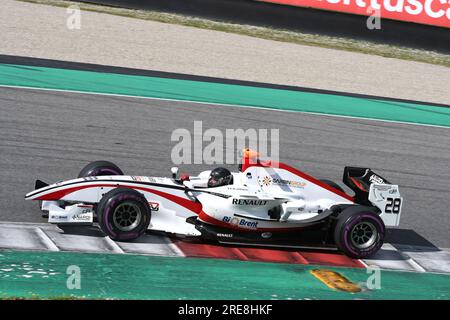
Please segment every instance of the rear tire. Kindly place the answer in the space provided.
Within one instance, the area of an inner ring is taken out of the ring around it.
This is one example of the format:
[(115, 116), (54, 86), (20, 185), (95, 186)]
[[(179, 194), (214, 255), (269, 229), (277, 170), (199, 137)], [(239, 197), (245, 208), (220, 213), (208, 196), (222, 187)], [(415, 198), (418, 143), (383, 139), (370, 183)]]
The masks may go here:
[(117, 175), (123, 175), (123, 173), (121, 169), (113, 163), (108, 161), (96, 161), (90, 163), (83, 168), (80, 172), (78, 176), (78, 178), (94, 176)]
[(121, 241), (130, 241), (139, 238), (148, 228), (151, 218), (151, 210), (145, 197), (140, 193), (134, 190), (125, 188), (116, 188), (105, 194), (100, 201), (97, 207), (97, 214), (99, 226), (104, 233), (108, 235), (111, 239)]
[(338, 248), (349, 257), (361, 259), (362, 258), (366, 258), (374, 254), (380, 249), (383, 244), (385, 233), (385, 226), (378, 214), (362, 206), (353, 206), (345, 209), (339, 214), (337, 223), (334, 232), (334, 239)]

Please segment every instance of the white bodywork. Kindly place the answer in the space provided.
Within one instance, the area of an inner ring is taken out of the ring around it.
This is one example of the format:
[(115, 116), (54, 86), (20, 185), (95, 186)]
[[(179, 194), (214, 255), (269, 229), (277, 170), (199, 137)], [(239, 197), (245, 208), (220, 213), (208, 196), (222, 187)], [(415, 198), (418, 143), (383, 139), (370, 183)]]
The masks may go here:
[[(93, 223), (95, 206), (106, 192), (118, 187), (131, 188), (142, 193), (149, 203), (152, 213), (149, 229), (191, 236), (199, 236), (200, 233), (193, 224), (187, 223), (186, 219), (194, 216), (204, 222), (221, 226), (246, 230), (281, 230), (304, 226), (309, 219), (313, 219), (332, 206), (339, 204), (354, 204), (353, 198), (331, 187), (327, 186), (315, 179), (301, 172), (278, 167), (250, 166), (243, 172), (233, 173), (233, 184), (214, 188), (206, 188), (210, 171), (206, 171), (181, 183), (169, 178), (134, 176), (104, 176), (81, 178), (57, 183), (34, 191), (26, 195), (27, 200), (42, 200), (42, 210), (49, 212), (49, 223)], [(398, 185), (372, 184), (370, 188), (369, 201), (381, 210), (381, 217), (387, 226), (398, 226), (402, 204), (394, 208), (395, 213), (389, 212), (391, 201), (396, 202), (400, 197)], [(279, 207), (279, 219), (272, 219), (268, 211)], [(172, 168), (172, 173), (176, 174), (176, 170)]]
[(378, 184), (371, 184), (368, 198), (370, 202), (381, 210), (380, 216), (385, 224), (387, 226), (391, 226), (396, 227), (399, 225), (403, 200), (400, 194), (398, 185)]

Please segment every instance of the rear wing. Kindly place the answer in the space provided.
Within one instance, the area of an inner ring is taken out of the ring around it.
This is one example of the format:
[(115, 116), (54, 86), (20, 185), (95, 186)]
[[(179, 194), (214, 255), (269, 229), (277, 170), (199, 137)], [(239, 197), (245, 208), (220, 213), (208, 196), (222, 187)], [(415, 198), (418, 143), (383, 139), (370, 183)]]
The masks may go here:
[(344, 167), (343, 181), (345, 185), (346, 185), (355, 192), (354, 198), (356, 203), (363, 205), (370, 205), (369, 196), (370, 187), (372, 183), (385, 184), (390, 184), (390, 182), (385, 179), (374, 172), (370, 168), (352, 167)]
[(396, 227), (399, 225), (403, 199), (400, 194), (398, 185), (394, 185), (384, 178), (374, 172), (370, 168), (350, 167), (345, 167), (344, 169), (343, 182), (356, 193), (354, 197), (356, 203), (363, 205), (377, 206), (380, 211), (380, 216), (383, 220), (386, 226)]

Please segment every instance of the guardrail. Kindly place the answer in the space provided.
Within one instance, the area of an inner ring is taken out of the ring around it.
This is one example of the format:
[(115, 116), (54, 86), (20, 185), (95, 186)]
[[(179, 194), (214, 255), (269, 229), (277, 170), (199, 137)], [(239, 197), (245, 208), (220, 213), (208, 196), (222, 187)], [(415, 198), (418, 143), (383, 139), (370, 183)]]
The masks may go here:
[[(251, 0), (148, 0), (144, 1), (138, 0), (79, 0), (85, 2), (135, 9), (154, 10), (164, 12), (181, 14), (240, 24), (248, 24), (258, 26), (263, 26), (296, 31), (313, 34), (319, 34), (371, 41), (373, 42), (428, 50), (446, 53), (450, 53), (450, 31), (446, 28), (438, 27), (385, 19), (381, 19), (381, 29), (369, 30), (366, 25), (367, 17), (365, 16), (283, 5)], [(325, 0), (330, 1), (357, 1), (355, 0)], [(432, 1), (430, 0), (404, 0), (408, 1)], [(376, 1), (374, 0), (357, 0), (361, 1)]]
[(379, 0), (315, 0), (256, 0), (258, 1), (303, 7), (307, 7), (340, 12), (368, 16), (374, 14), (376, 10), (381, 17), (390, 19), (442, 27), (450, 28), (450, 1), (430, 0), (409, 0), (401, 1)]

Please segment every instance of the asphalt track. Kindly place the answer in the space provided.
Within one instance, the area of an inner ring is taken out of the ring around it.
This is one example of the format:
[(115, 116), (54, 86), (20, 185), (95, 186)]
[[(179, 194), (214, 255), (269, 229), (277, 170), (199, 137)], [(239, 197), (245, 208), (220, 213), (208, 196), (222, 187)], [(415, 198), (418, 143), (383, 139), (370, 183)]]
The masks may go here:
[[(407, 242), (424, 238), (439, 247), (450, 247), (448, 214), (450, 205), (448, 186), (450, 178), (450, 129), (444, 128), (358, 119), (353, 119), (269, 110), (261, 110), (182, 102), (24, 89), (0, 88), (0, 220), (15, 221), (43, 222), (35, 203), (24, 201), (23, 195), (33, 189), (35, 177), (50, 182), (76, 177), (81, 167), (93, 160), (106, 159), (117, 163), (127, 174), (167, 176), (172, 165), (170, 158), (171, 150), (175, 143), (170, 140), (172, 131), (178, 128), (185, 128), (193, 132), (194, 121), (203, 120), (203, 129), (216, 128), (225, 133), (225, 129), (249, 128), (280, 129), (280, 157), (282, 161), (299, 168), (315, 176), (340, 181), (344, 165), (365, 166), (370, 167), (392, 182), (399, 184), (405, 199), (401, 224), (402, 230), (390, 233), (391, 242)], [(186, 165), (181, 168), (185, 172), (196, 173), (212, 166), (196, 165)]]

